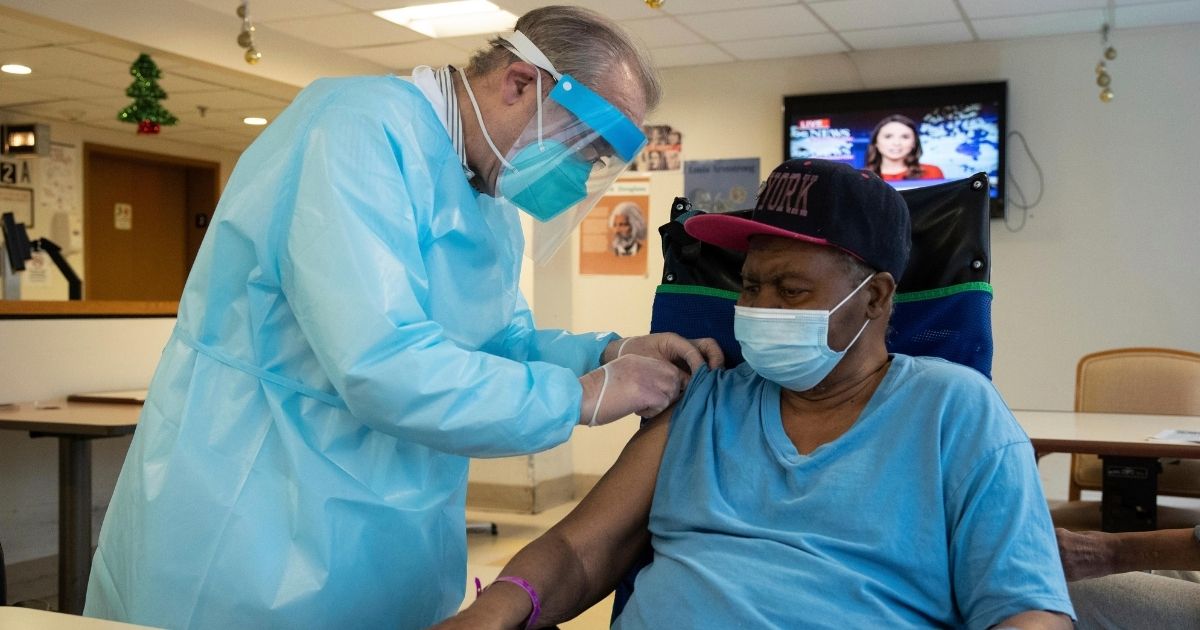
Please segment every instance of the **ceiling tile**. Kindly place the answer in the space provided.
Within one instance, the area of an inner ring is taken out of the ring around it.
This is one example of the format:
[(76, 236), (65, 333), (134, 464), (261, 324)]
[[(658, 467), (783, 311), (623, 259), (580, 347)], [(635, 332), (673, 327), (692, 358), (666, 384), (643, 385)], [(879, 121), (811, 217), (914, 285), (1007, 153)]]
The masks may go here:
[(188, 114), (188, 119), (200, 126), (215, 128), (234, 129), (239, 130), (243, 133), (253, 133), (257, 127), (246, 125), (242, 120), (249, 116), (263, 117), (270, 121), (274, 120), (286, 109), (282, 107), (248, 107), (244, 109), (229, 111), (209, 111), (201, 118), (197, 112)]
[(1102, 14), (1107, 0), (1006, 0), (1002, 1), (990, 0), (958, 0), (964, 11), (969, 18), (983, 18), (1030, 15), (1092, 9), (1098, 16)]
[(701, 44), (653, 49), (650, 53), (655, 66), (659, 68), (694, 65), (703, 65), (730, 62), (735, 60), (730, 54), (711, 44)]
[(13, 84), (5, 83), (0, 83), (0, 107), (9, 106), (22, 103), (32, 103), (55, 100), (59, 97), (52, 95), (33, 91), (24, 88), (18, 89), (11, 89)]
[(212, 120), (212, 113), (207, 113), (202, 117), (197, 110), (183, 110), (173, 112), (179, 120), (179, 127), (190, 129), (219, 129), (228, 125), (225, 123), (217, 123)]
[[(667, 13), (674, 15), (681, 15), (721, 11), (729, 11), (731, 3), (727, 0), (667, 0), (664, 4), (662, 10)], [(799, 4), (798, 0), (738, 0), (736, 7), (742, 10), (750, 8)]]
[[(628, 19), (651, 18), (662, 15), (662, 11), (649, 8), (642, 0), (627, 0), (620, 2), (613, 0), (571, 0), (563, 2), (549, 2), (545, 0), (491, 0), (494, 4), (519, 16), (532, 10), (550, 4), (559, 4), (581, 6), (597, 12), (613, 20), (619, 21)], [(344, 0), (348, 2), (357, 2), (369, 0)], [(665, 0), (670, 3), (677, 0)]]
[(1177, 2), (1167, 2), (1159, 4), (1149, 4), (1134, 6), (1118, 6), (1116, 10), (1115, 23), (1118, 28), (1129, 28), (1200, 22), (1200, 0), (1190, 0)]
[(201, 81), (185, 77), (173, 72), (165, 74), (159, 82), (161, 86), (169, 95), (174, 94), (179, 94), (191, 92), (211, 91), (221, 87), (205, 81)]
[[(138, 47), (131, 45), (123, 45), (100, 41), (88, 41), (67, 46), (72, 50), (119, 62), (125, 63), (127, 67), (133, 63), (141, 52)], [(161, 68), (171, 65), (168, 61), (178, 63), (177, 58), (169, 55), (155, 57), (156, 64)]]
[(487, 34), (449, 38), (441, 38), (436, 41), (452, 46), (460, 50), (471, 53), (488, 46), (490, 40), (495, 34)]
[(69, 27), (60, 29), (45, 26), (10, 15), (5, 14), (0, 22), (0, 32), (18, 35), (25, 39), (34, 41), (40, 44), (56, 44), (73, 43), (87, 41), (92, 39)]
[(249, 93), (270, 97), (280, 102), (286, 103), (290, 103), (296, 96), (301, 91), (300, 87), (275, 82), (261, 82), (249, 88), (242, 88)]
[[(84, 99), (79, 99), (86, 104), (89, 111), (99, 111), (110, 112), (114, 115), (121, 109), (132, 103), (132, 99), (122, 94), (103, 97), (96, 97)], [(94, 116), (90, 114), (84, 118)], [(163, 106), (167, 106), (165, 102)]]
[(9, 52), (4, 55), (7, 63), (21, 63), (28, 66), (34, 70), (34, 76), (71, 76), (81, 78), (87, 78), (96, 73), (128, 72), (130, 63), (125, 63), (96, 56), (64, 47), (42, 47)]
[(29, 89), (36, 92), (64, 98), (87, 98), (111, 96), (122, 92), (110, 87), (100, 85), (70, 77), (55, 77), (43, 79), (33, 79), (23, 85)]
[(102, 105), (94, 101), (61, 102), (59, 108), (65, 119), (86, 124), (113, 124), (114, 128), (125, 129), (132, 129), (131, 124), (119, 120), (117, 116), (122, 109), (130, 104), (129, 99), (122, 103), (109, 106)]
[[(1030, 15), (1085, 10), (1091, 10), (1095, 12), (1098, 21), (1102, 21), (1107, 2), (1106, 0), (958, 0), (968, 18), (983, 18)], [(1164, 0), (1118, 0), (1115, 4), (1119, 7), (1165, 2)]]
[[(277, 20), (292, 19), (352, 12), (353, 8), (332, 0), (255, 0), (249, 4), (251, 19), (255, 24)], [(222, 14), (236, 17), (236, 11), (239, 4), (238, 0), (187, 0), (192, 3)]]
[(841, 32), (842, 37), (857, 50), (879, 49), (962, 42), (973, 40), (963, 21), (946, 23)]
[[(250, 73), (239, 72), (217, 67), (205, 65), (200, 61), (189, 65), (176, 68), (171, 71), (173, 75), (208, 83), (221, 87), (244, 90), (267, 95), (274, 95), (276, 91), (294, 95), (298, 89), (294, 86), (282, 83)], [(286, 100), (290, 100), (291, 96), (282, 96)]]
[(272, 23), (269, 28), (279, 30), (299, 38), (330, 48), (345, 48), (403, 43), (430, 39), (424, 35), (367, 13), (355, 13), (336, 16), (309, 18), (276, 22)]
[(245, 111), (257, 108), (279, 108), (288, 103), (271, 98), (236, 90), (221, 90), (208, 92), (186, 93), (171, 97), (165, 105), (169, 108), (194, 109), (199, 106), (207, 107), (210, 112), (227, 111)]
[(985, 40), (1012, 39), (1099, 30), (1102, 20), (1098, 11), (1089, 10), (1033, 15), (1028, 15), (982, 19), (973, 19), (972, 24), (978, 37)]
[(858, 30), (946, 22), (962, 19), (953, 0), (908, 0), (901, 2), (894, 0), (842, 0), (837, 2), (813, 3), (810, 8), (835, 30)]
[(79, 123), (89, 126), (125, 133), (131, 135), (136, 135), (137, 126), (133, 123), (129, 123), (118, 120), (115, 113), (111, 116), (107, 116), (87, 119)]
[(177, 139), (182, 142), (188, 142), (200, 144), (219, 146), (226, 143), (235, 144), (239, 142), (244, 142), (248, 145), (257, 135), (239, 134), (224, 130), (214, 130), (210, 129), (194, 130), (179, 128), (171, 129), (165, 128), (162, 136), (166, 139)]
[[(0, 51), (35, 47), (41, 45), (45, 45), (43, 42), (15, 34), (0, 31)], [(0, 63), (7, 63), (3, 54), (0, 54)]]
[[(250, 16), (253, 23), (269, 23), (277, 21), (309, 17), (343, 14), (354, 12), (353, 8), (328, 0), (254, 0), (250, 5)], [(236, 16), (236, 3), (222, 0), (220, 3), (223, 9)]]
[[(0, 72), (0, 88), (7, 90), (10, 89), (18, 89), (23, 86), (28, 86), (30, 83), (39, 79), (38, 74), (22, 75), (18, 75)], [(47, 77), (39, 77), (42, 78), (49, 78)]]
[[(66, 121), (82, 120), (90, 107), (86, 102), (82, 101), (56, 99), (52, 101), (40, 103), (16, 104), (9, 109), (13, 111), (19, 111), (25, 114), (48, 119)], [(116, 112), (112, 112), (115, 119)]]
[(722, 43), (721, 47), (741, 60), (794, 57), (843, 52), (847, 50), (845, 44), (836, 36), (830, 33), (750, 40)]
[(701, 35), (718, 42), (743, 40), (759, 38), (819, 33), (828, 31), (806, 7), (798, 5), (781, 6), (743, 10), (726, 11), (682, 16), (678, 18), (682, 23)]
[(399, 70), (407, 70), (419, 65), (440, 66), (448, 64), (463, 65), (469, 56), (467, 52), (435, 40), (369, 48), (350, 49), (344, 52)]
[(437, 0), (423, 0), (419, 1), (413, 0), (338, 0), (341, 4), (361, 10), (372, 11), (385, 9), (400, 8), (411, 5), (431, 3)]
[(650, 48), (654, 48), (701, 43), (705, 40), (671, 17), (660, 17), (651, 19), (626, 21), (621, 24), (635, 36), (640, 39)]

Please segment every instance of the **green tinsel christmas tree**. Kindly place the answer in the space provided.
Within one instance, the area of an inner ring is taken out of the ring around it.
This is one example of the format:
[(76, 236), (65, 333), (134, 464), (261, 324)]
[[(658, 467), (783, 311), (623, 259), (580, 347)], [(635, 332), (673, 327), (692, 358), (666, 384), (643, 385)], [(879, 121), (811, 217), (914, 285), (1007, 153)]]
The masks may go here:
[(130, 67), (130, 74), (136, 78), (126, 91), (126, 95), (134, 99), (133, 103), (120, 111), (117, 117), (121, 121), (138, 124), (138, 134), (158, 134), (162, 125), (175, 125), (178, 119), (162, 106), (160, 101), (168, 97), (166, 93), (156, 82), (161, 76), (161, 72), (149, 55), (142, 53)]

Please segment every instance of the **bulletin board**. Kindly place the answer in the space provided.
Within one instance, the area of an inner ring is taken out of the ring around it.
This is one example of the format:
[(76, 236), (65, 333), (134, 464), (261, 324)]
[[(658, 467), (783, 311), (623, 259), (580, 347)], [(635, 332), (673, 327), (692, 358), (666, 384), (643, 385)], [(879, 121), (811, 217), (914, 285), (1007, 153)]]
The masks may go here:
[(26, 228), (32, 228), (34, 224), (34, 191), (30, 188), (0, 186), (0, 214), (12, 212), (16, 222), (25, 224)]

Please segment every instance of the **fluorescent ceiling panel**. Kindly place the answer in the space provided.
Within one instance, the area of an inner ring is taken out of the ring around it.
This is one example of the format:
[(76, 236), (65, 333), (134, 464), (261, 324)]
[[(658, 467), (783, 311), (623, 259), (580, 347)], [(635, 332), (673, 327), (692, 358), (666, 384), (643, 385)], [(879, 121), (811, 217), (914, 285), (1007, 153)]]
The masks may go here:
[(515, 26), (517, 19), (515, 15), (498, 7), (494, 4), (485, 0), (461, 0), (461, 1), (419, 5), (400, 8), (375, 11), (374, 15), (432, 38), (458, 37), (484, 33), (493, 33), (510, 30)]

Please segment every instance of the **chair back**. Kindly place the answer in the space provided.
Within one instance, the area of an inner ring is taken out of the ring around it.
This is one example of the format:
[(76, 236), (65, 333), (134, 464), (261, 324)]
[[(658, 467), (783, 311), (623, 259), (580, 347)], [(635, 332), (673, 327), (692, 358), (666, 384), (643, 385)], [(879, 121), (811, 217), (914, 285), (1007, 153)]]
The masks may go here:
[[(969, 178), (937, 185), (901, 191), (911, 213), (912, 249), (903, 277), (899, 278), (887, 344), (890, 352), (921, 356), (936, 356), (974, 368), (990, 378), (992, 359), (990, 261), (990, 226), (988, 210), (988, 179), (982, 172)], [(741, 288), (741, 268), (745, 255), (703, 243), (686, 233), (682, 223), (695, 214), (686, 198), (677, 198), (671, 209), (671, 221), (659, 228), (664, 251), (664, 272), (653, 303), (651, 332), (675, 332), (689, 338), (713, 337), (720, 343), (730, 368), (742, 362), (741, 350), (733, 336), (733, 308)], [(731, 213), (749, 217), (749, 210)]]
[[(1200, 415), (1200, 354), (1179, 350), (1155, 348), (1123, 348), (1087, 354), (1079, 360), (1076, 374), (1075, 411), (1170, 415)], [(1200, 460), (1166, 460), (1159, 478), (1158, 493), (1200, 498)], [(1071, 500), (1077, 500), (1079, 489), (1100, 490), (1102, 483), (1102, 466), (1099, 457), (1088, 455), (1077, 455), (1072, 457)]]

